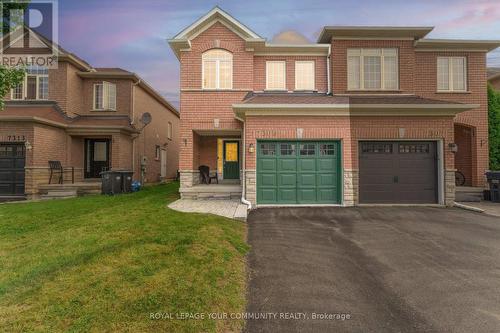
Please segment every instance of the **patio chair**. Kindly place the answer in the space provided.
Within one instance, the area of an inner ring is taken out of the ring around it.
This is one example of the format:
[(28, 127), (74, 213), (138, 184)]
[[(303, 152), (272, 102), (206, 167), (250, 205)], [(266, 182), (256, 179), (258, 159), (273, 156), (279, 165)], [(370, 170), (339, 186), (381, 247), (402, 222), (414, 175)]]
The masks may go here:
[(60, 161), (49, 161), (50, 175), (49, 180), (49, 184), (51, 184), (52, 178), (54, 175), (54, 173), (59, 173), (58, 185), (59, 184), (63, 184), (63, 177), (64, 173), (71, 172), (71, 180), (73, 185), (74, 183), (74, 167), (63, 167)]
[(198, 169), (200, 173), (201, 183), (204, 184), (211, 184), (211, 180), (214, 179), (218, 185), (218, 176), (216, 171), (215, 174), (211, 175), (210, 174), (210, 169), (208, 166), (204, 165), (203, 165), (198, 168)]

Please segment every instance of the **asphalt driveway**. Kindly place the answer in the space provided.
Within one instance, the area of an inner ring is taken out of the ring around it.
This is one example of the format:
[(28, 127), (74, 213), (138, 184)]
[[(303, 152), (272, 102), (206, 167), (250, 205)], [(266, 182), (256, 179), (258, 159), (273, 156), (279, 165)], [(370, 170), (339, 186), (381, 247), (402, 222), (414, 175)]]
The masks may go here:
[(261, 319), (247, 319), (247, 332), (493, 332), (500, 332), (500, 218), (457, 209), (388, 207), (361, 208), (272, 208), (252, 211), (248, 217), (249, 239), (252, 249), (249, 256), (250, 276), (248, 311)]

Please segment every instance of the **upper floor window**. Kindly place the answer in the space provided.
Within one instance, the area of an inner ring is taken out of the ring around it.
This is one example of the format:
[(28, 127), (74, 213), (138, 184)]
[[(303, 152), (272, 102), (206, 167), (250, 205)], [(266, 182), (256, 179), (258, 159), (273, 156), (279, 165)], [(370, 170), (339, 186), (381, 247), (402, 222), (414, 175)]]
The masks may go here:
[(202, 81), (203, 89), (232, 89), (232, 60), (233, 56), (230, 52), (220, 49), (212, 49), (202, 54)]
[(315, 90), (315, 61), (295, 61), (295, 90)]
[(94, 110), (111, 110), (116, 111), (116, 85), (112, 83), (107, 82), (103, 82), (94, 84)]
[(168, 122), (167, 131), (167, 138), (171, 140), (173, 135), (173, 130), (172, 123), (170, 122)]
[(48, 99), (48, 68), (39, 66), (29, 66), (26, 70), (26, 74), (23, 82), (13, 89), (12, 90), (11, 98), (14, 100), (44, 100)]
[(347, 66), (348, 70), (348, 90), (397, 90), (399, 87), (398, 62), (398, 54), (397, 49), (391, 48), (387, 48), (379, 49), (372, 48), (368, 49), (347, 49), (348, 62)]
[(266, 90), (286, 90), (286, 65), (285, 61), (266, 61)]
[(467, 65), (465, 57), (437, 57), (437, 90), (447, 92), (466, 91), (467, 87), (466, 83), (467, 77)]

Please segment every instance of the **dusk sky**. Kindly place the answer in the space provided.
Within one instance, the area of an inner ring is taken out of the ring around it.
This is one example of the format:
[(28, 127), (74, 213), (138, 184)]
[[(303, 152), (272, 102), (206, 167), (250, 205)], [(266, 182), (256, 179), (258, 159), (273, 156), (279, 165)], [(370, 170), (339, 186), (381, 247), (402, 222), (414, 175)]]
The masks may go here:
[[(295, 41), (304, 38), (314, 43), (323, 25), (406, 25), (435, 26), (434, 31), (426, 37), (433, 38), (487, 39), (500, 39), (500, 0), (463, 0), (365, 1), (343, 0), (276, 1), (262, 0), (245, 1), (157, 0), (59, 0), (59, 44), (97, 67), (120, 67), (137, 73), (177, 107), (179, 98), (179, 63), (166, 41), (217, 5), (263, 37), (270, 41), (278, 35), (280, 41)], [(496, 50), (488, 55), (488, 66), (500, 66), (500, 51)]]

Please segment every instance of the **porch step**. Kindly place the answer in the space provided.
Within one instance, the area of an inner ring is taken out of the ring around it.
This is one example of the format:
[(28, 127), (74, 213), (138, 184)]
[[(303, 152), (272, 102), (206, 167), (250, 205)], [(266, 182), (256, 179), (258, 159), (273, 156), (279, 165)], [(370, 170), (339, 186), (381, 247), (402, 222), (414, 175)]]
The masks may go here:
[(239, 185), (217, 184), (212, 184), (210, 185), (198, 185), (188, 188), (180, 188), (179, 191), (183, 199), (197, 199), (226, 200), (237, 199), (241, 198), (242, 190), (242, 186), (238, 184)]
[(483, 193), (484, 189), (481, 187), (457, 187), (455, 193), (455, 201), (460, 202), (480, 202), (483, 198)]
[(79, 196), (94, 194), (101, 194), (101, 182), (81, 182), (83, 183), (67, 184), (47, 184), (39, 186), (39, 193), (41, 196), (46, 195), (50, 192), (51, 193), (56, 194), (60, 192), (75, 192)]
[(61, 190), (57, 189), (59, 190), (51, 190), (46, 193), (47, 194), (43, 194), (39, 197), (43, 200), (60, 199), (69, 198), (73, 198), (78, 196), (77, 191), (75, 190)]

